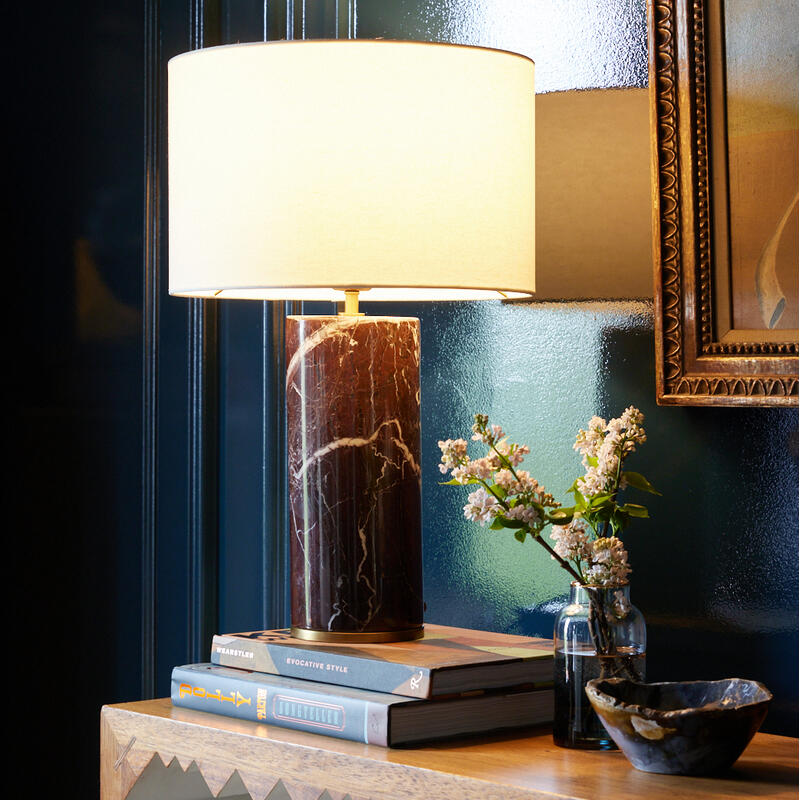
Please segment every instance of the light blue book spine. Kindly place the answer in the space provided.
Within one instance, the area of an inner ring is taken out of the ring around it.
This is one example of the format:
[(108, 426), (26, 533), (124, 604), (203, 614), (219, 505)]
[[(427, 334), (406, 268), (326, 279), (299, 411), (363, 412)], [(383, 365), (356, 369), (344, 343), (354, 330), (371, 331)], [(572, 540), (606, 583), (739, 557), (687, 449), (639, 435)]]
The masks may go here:
[(431, 694), (431, 671), (427, 668), (365, 657), (361, 654), (349, 655), (344, 652), (329, 652), (319, 649), (297, 648), (288, 645), (247, 638), (242, 635), (235, 636), (215, 635), (212, 644), (210, 661), (215, 664), (296, 678), (418, 698), (428, 698)]
[(195, 664), (173, 668), (170, 699), (175, 706), (187, 708), (372, 744), (387, 746), (389, 704), (373, 702), (366, 698), (315, 691), (311, 683), (308, 688), (301, 686), (295, 681), (208, 664)]

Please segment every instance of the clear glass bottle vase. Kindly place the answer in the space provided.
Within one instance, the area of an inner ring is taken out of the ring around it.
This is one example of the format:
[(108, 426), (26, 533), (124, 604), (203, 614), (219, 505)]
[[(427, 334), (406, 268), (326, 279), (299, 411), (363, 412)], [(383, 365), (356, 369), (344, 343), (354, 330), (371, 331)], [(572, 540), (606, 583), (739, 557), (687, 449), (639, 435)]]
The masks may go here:
[(643, 615), (630, 602), (628, 584), (608, 587), (587, 586), (576, 583), (572, 583), (569, 601), (556, 619), (554, 635), (555, 657), (555, 702), (553, 736), (555, 744), (563, 747), (587, 749), (616, 749), (615, 744), (592, 708), (583, 688), (590, 679), (601, 677), (622, 677), (638, 681), (645, 681), (646, 629)]

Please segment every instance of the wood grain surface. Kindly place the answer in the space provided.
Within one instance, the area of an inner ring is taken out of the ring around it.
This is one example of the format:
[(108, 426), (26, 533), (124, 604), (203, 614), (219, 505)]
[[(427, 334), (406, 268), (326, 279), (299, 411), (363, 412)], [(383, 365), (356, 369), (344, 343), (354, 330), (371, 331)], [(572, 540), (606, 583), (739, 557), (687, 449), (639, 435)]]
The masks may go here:
[(649, 800), (684, 798), (798, 798), (798, 740), (759, 733), (733, 768), (721, 777), (703, 778), (647, 774), (632, 768), (621, 753), (566, 750), (554, 746), (549, 729), (532, 729), (521, 735), (500, 735), (407, 749), (387, 749), (172, 707), (169, 698), (103, 707), (101, 714), (101, 800), (118, 800), (125, 797), (151, 759), (157, 755), (166, 766), (175, 759), (185, 771), (195, 762), (215, 797), (236, 770), (254, 800), (266, 798), (280, 780), (293, 800), (317, 800), (326, 790), (332, 800), (419, 798), (426, 800), (510, 800), (553, 797), (594, 800), (643, 797)]

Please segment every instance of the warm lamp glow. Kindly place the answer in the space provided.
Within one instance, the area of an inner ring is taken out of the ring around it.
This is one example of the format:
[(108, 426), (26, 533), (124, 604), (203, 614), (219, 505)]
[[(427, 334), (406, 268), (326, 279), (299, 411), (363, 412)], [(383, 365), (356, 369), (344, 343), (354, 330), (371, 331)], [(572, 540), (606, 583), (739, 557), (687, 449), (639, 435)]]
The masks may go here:
[(282, 42), (209, 48), (174, 57), (169, 64), (169, 286), (170, 294), (262, 299), (341, 300), (344, 288), (366, 289), (362, 301), (483, 299), (528, 296), (534, 289), (534, 64), (523, 56), (488, 49), (423, 43), (359, 40)]

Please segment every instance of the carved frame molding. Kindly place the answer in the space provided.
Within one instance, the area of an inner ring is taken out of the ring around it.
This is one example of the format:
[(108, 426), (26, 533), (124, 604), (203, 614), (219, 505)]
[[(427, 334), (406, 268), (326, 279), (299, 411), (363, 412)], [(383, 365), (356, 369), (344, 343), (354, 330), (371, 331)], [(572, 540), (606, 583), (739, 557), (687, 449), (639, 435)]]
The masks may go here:
[(710, 157), (707, 4), (706, 0), (648, 0), (649, 74), (651, 116), (657, 401), (660, 405), (725, 405), (798, 406), (798, 342), (720, 342), (714, 336), (715, 310), (713, 284), (712, 187), (709, 172)]

